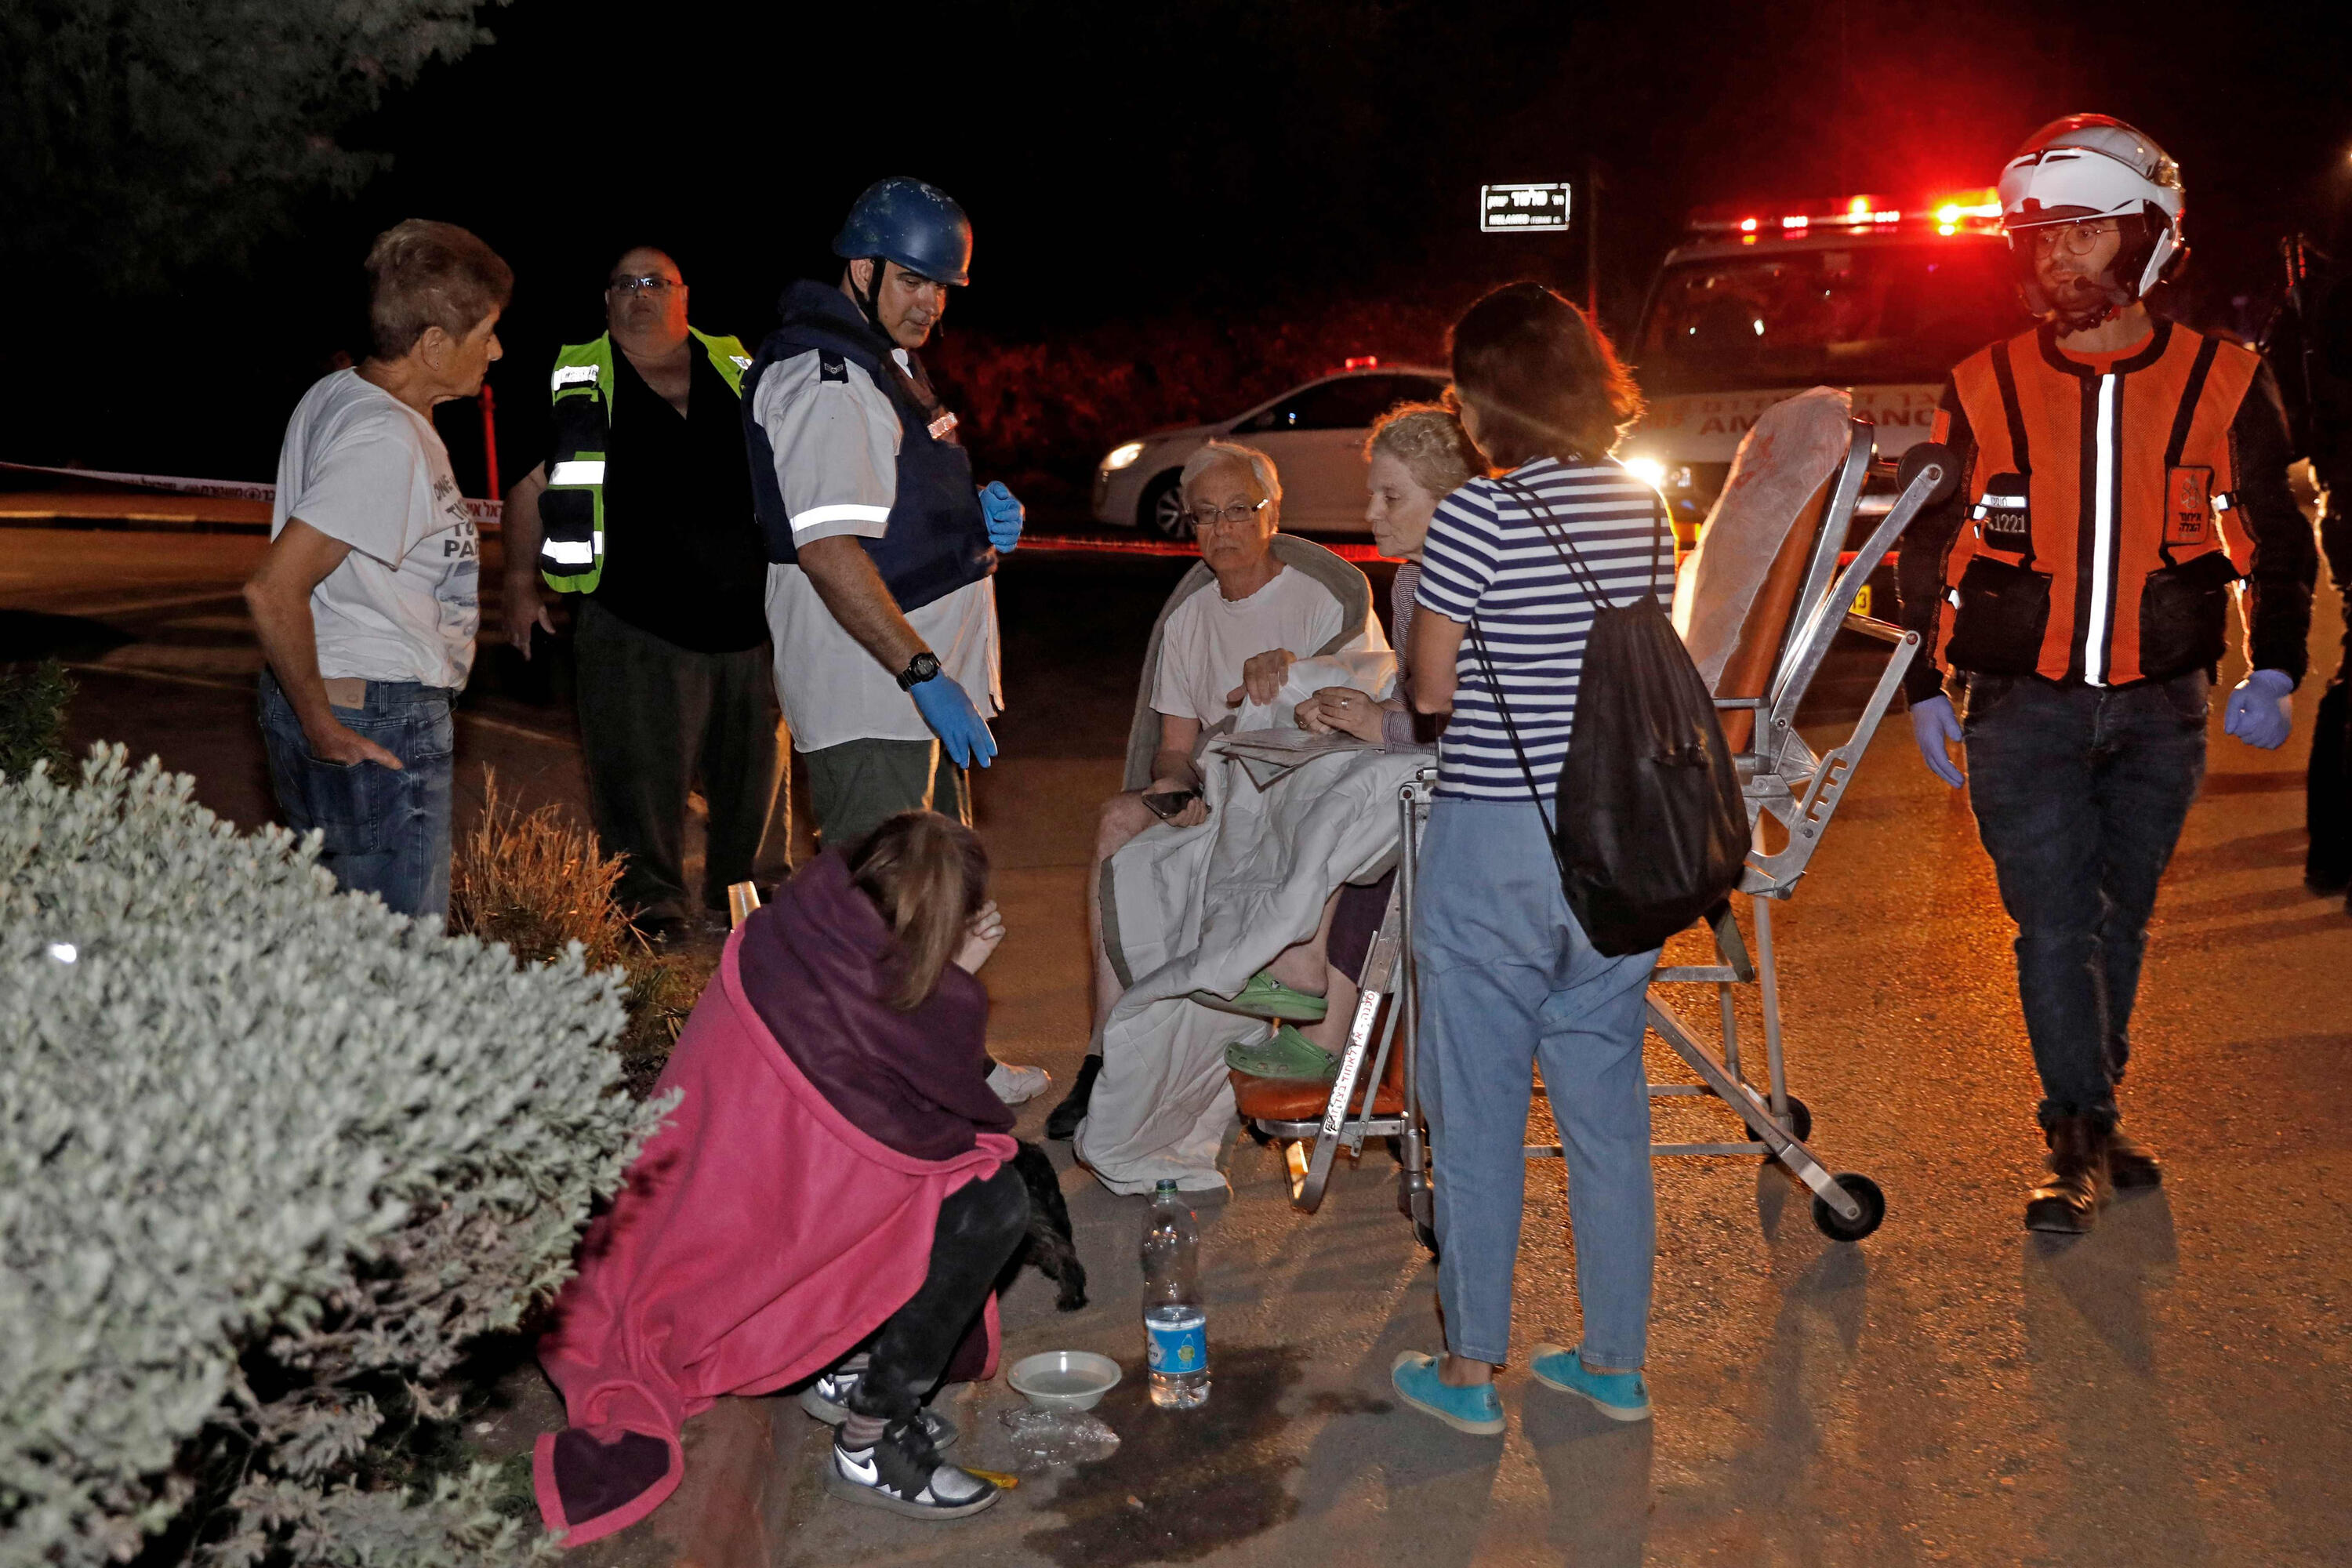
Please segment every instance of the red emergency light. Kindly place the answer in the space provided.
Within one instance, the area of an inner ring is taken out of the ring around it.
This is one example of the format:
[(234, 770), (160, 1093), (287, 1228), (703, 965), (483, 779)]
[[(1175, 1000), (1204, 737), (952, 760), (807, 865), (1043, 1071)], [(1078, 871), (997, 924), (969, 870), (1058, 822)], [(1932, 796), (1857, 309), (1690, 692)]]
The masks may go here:
[(1348, 356), (1343, 363), (1343, 370), (1349, 372), (1379, 368), (1380, 361), (1377, 355)]
[(1866, 193), (1835, 199), (1795, 202), (1780, 212), (1759, 214), (1752, 207), (1721, 205), (1694, 210), (1686, 226), (1695, 233), (1739, 234), (1747, 244), (1764, 233), (1796, 238), (1822, 231), (1878, 231), (1908, 222), (1932, 224), (1939, 234), (1951, 235), (1965, 227), (1979, 233), (1997, 225), (2001, 213), (1996, 191), (1988, 187), (1930, 195), (1912, 203)]

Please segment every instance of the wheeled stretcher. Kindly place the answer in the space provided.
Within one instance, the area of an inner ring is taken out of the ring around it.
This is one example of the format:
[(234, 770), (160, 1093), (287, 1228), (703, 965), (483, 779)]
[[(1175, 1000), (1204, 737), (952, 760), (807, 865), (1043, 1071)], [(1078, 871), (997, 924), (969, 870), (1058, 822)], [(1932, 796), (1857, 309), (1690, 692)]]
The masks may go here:
[[(1876, 1230), (1886, 1213), (1883, 1193), (1865, 1174), (1832, 1173), (1810, 1145), (1811, 1114), (1787, 1087), (1771, 907), (1791, 896), (1823, 839), (1842, 798), (1919, 647), (1917, 635), (1848, 609), (1910, 521), (1948, 485), (1952, 460), (1940, 447), (1914, 447), (1896, 475), (1900, 492), (1856, 552), (1843, 548), (1873, 467), (1874, 428), (1866, 419), (1846, 418), (1843, 454), (1797, 510), (1734, 633), (1725, 637), (1712, 687), (1736, 763), (1755, 838), (1737, 896), (1748, 899), (1755, 947), (1751, 955), (1727, 900), (1708, 919), (1716, 962), (1659, 966), (1647, 994), (1648, 1026), (1692, 1071), (1696, 1080), (1651, 1084), (1653, 1098), (1707, 1098), (1738, 1115), (1746, 1136), (1717, 1142), (1655, 1142), (1658, 1155), (1763, 1155), (1780, 1163), (1812, 1192), (1814, 1222), (1830, 1237), (1854, 1242)], [(1426, 1247), (1436, 1250), (1428, 1129), (1419, 1097), (1412, 931), (1417, 855), (1436, 778), (1427, 766), (1399, 790), (1400, 868), (1381, 926), (1362, 965), (1358, 1003), (1335, 1079), (1328, 1086), (1234, 1077), (1236, 1109), (1258, 1136), (1284, 1144), (1295, 1206), (1309, 1214), (1318, 1208), (1338, 1157), (1357, 1158), (1368, 1138), (1393, 1139), (1401, 1167), (1399, 1202)], [(1817, 758), (1796, 732), (1796, 716), (1840, 631), (1854, 631), (1885, 645), (1885, 665), (1845, 740)], [(1736, 987), (1753, 986), (1760, 1005), (1763, 1074), (1757, 1083), (1735, 1015)], [(1669, 994), (1691, 985), (1714, 988), (1719, 1024), (1709, 1039)], [(1528, 1159), (1559, 1157), (1559, 1144), (1528, 1144)]]

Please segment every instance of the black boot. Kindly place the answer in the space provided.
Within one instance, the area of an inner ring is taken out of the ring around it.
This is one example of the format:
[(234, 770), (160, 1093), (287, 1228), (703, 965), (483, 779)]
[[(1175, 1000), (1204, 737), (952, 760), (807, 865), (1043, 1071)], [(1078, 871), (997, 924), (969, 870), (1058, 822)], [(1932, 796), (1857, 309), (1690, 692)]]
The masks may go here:
[(1085, 1059), (1070, 1091), (1048, 1114), (1045, 1124), (1045, 1135), (1051, 1140), (1066, 1141), (1073, 1139), (1080, 1122), (1087, 1115), (1092, 1091), (1102, 1066), (1101, 1056), (1089, 1054)]
[(2119, 1124), (2107, 1134), (2107, 1172), (2112, 1187), (2119, 1191), (2141, 1190), (2160, 1186), (2162, 1180), (2162, 1167), (2153, 1150), (2129, 1136)]
[(2092, 1229), (2101, 1199), (2100, 1179), (2106, 1166), (2107, 1131), (2087, 1117), (2061, 1117), (2047, 1130), (2049, 1175), (2031, 1191), (2023, 1222), (2029, 1230), (2063, 1234), (2082, 1234)]

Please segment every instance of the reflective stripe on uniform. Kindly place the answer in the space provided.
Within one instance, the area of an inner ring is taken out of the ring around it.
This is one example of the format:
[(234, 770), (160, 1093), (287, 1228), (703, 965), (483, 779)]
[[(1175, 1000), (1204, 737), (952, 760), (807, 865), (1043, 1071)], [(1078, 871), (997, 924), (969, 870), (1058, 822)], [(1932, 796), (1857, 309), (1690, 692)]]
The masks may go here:
[(596, 383), (599, 372), (593, 364), (558, 366), (551, 375), (551, 390), (558, 391), (568, 385)]
[(598, 485), (604, 482), (605, 464), (602, 459), (573, 459), (556, 463), (550, 472), (548, 483), (552, 486), (577, 486)]
[(2099, 377), (2095, 416), (2094, 451), (2093, 547), (2089, 604), (2085, 625), (2079, 629), (2084, 649), (2084, 679), (2091, 686), (2106, 686), (2110, 670), (2108, 626), (2116, 584), (2117, 518), (2114, 514), (2117, 485), (2116, 468), (2120, 434), (2117, 426), (2117, 376), (2111, 372)]
[(548, 538), (542, 541), (541, 559), (563, 565), (590, 565), (594, 558), (593, 549), (590, 542), (583, 541), (568, 541)]
[(857, 521), (887, 522), (890, 508), (859, 503), (837, 503), (811, 508), (791, 518), (790, 524), (796, 538), (809, 530), (835, 521)]

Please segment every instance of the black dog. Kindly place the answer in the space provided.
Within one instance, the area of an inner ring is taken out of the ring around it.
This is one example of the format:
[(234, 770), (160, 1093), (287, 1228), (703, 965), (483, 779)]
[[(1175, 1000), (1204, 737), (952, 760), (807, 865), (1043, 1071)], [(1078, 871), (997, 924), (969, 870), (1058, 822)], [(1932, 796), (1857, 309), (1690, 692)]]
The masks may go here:
[(1021, 1141), (1013, 1162), (1030, 1198), (1028, 1237), (1007, 1270), (1007, 1279), (1023, 1264), (1032, 1264), (1058, 1285), (1057, 1310), (1071, 1312), (1086, 1306), (1086, 1270), (1076, 1251), (1071, 1223), (1055, 1169), (1041, 1145)]

